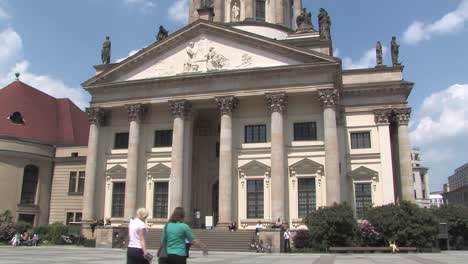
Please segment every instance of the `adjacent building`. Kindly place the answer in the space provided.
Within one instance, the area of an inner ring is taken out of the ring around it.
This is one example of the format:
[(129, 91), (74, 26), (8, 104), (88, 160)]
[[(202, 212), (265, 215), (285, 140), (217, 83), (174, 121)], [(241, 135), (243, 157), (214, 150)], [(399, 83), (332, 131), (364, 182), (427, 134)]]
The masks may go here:
[(444, 203), (443, 192), (432, 192), (430, 193), (431, 207), (434, 207), (439, 208), (446, 204)]
[(455, 170), (453, 175), (448, 177), (448, 182), (447, 187), (443, 195), (447, 204), (455, 204), (462, 205), (468, 207), (468, 163), (465, 164), (456, 169)]
[(426, 208), (432, 207), (431, 206), (430, 192), (429, 185), (429, 169), (421, 165), (421, 156), (419, 148), (413, 148), (411, 154), (412, 165), (413, 171), (414, 195), (416, 204), (421, 207)]
[[(14, 221), (23, 221), (35, 225), (58, 221), (65, 223), (66, 217), (73, 212), (74, 221), (81, 221), (82, 199), (83, 194), (86, 148), (88, 137), (89, 125), (86, 114), (68, 99), (56, 99), (20, 81), (17, 80), (0, 90), (0, 213), (7, 210), (11, 211)], [(77, 187), (67, 192), (72, 183)], [(72, 169), (78, 174), (71, 174)]]

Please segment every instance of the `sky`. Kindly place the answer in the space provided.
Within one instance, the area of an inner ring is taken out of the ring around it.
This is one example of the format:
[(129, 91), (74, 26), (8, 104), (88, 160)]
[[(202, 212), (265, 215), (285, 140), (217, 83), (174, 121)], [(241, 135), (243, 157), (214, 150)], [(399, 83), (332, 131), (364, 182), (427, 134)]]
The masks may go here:
[[(312, 12), (316, 29), (318, 10), (323, 6), (331, 15), (334, 55), (341, 58), (345, 69), (375, 67), (375, 42), (381, 40), (384, 46), (384, 63), (390, 64), (389, 44), (392, 36), (396, 36), (400, 46), (400, 60), (405, 65), (404, 79), (416, 83), (408, 101), (412, 111), (410, 126), (410, 139), (413, 147), (420, 147), (423, 165), (430, 168), (431, 191), (442, 190), (442, 185), (455, 169), (468, 161), (468, 0), (398, 0), (386, 1), (364, 0), (341, 1), (335, 0), (303, 0), (304, 6)], [(105, 36), (110, 35), (112, 43), (112, 61), (115, 62), (154, 42), (159, 26), (163, 25), (172, 33), (188, 24), (188, 0), (87, 0), (73, 1), (51, 0), (0, 0), (0, 88), (14, 81), (14, 72), (20, 72), (22, 81), (56, 97), (68, 97), (82, 109), (89, 104), (90, 95), (79, 85), (94, 75), (93, 65), (100, 64), (100, 49)]]

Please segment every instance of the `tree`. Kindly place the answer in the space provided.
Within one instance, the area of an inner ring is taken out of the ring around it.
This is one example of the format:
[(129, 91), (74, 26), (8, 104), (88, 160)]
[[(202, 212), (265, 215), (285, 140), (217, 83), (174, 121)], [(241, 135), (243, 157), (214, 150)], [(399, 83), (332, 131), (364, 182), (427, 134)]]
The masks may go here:
[(448, 227), (449, 237), (449, 241), (450, 245), (456, 249), (464, 249), (465, 246), (468, 246), (468, 209), (457, 205), (448, 205), (440, 208), (436, 208), (432, 209), (433, 212), (437, 219), (439, 223), (447, 223)]
[(414, 204), (405, 201), (398, 206), (394, 204), (371, 208), (367, 213), (368, 221), (374, 226), (376, 231), (382, 234), (385, 241), (395, 240), (399, 246), (409, 246), (421, 248), (426, 248), (431, 247), (436, 238), (438, 231), (438, 225), (437, 220), (429, 209), (420, 208)]
[(309, 229), (310, 237), (310, 244), (312, 248), (322, 251), (327, 251), (329, 247), (338, 246), (351, 246), (355, 245), (355, 240), (357, 232), (357, 224), (351, 207), (346, 204), (335, 204), (330, 207), (324, 207), (312, 213), (305, 219), (305, 223)]

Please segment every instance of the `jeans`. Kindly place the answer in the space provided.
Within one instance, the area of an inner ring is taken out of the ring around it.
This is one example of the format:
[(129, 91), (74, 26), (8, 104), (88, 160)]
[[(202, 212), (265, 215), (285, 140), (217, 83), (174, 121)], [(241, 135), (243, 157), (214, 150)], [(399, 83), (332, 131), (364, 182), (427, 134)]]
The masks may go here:
[(148, 261), (144, 258), (143, 254), (143, 250), (139, 248), (133, 248), (129, 247), (127, 250), (127, 264), (148, 264)]

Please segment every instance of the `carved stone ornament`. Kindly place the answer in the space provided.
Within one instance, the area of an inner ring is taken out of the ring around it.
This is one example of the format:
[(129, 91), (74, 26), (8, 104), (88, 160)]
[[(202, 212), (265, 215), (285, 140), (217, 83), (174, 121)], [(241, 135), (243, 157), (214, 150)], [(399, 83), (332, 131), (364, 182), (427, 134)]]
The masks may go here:
[(277, 112), (282, 113), (286, 111), (287, 103), (287, 96), (285, 92), (280, 92), (282, 93), (278, 93), (266, 94), (266, 96), (267, 104), (272, 112)]
[(337, 89), (329, 88), (331, 89), (323, 89), (318, 91), (319, 99), (321, 103), (323, 108), (327, 108), (334, 107), (336, 104), (339, 98), (339, 94)]
[(403, 108), (401, 109), (394, 109), (393, 112), (395, 119), (398, 125), (408, 125), (410, 119), (411, 109), (412, 108)]
[(185, 118), (190, 114), (191, 110), (191, 105), (189, 101), (185, 100), (179, 100), (177, 101), (172, 101), (168, 102), (170, 103), (171, 114), (172, 113), (174, 117)]
[(233, 110), (237, 109), (239, 102), (237, 98), (233, 96), (227, 96), (225, 97), (219, 97), (215, 98), (217, 104), (220, 111), (222, 115), (227, 114), (231, 114)]
[(375, 110), (374, 112), (375, 120), (376, 124), (389, 124), (391, 120), (391, 110)]
[(128, 105), (126, 106), (128, 114), (129, 121), (141, 121), (143, 120), (146, 113), (147, 113), (148, 109), (146, 105), (138, 104), (131, 104), (133, 105)]
[(88, 115), (88, 119), (91, 124), (99, 125), (103, 125), (105, 121), (106, 115), (106, 113), (104, 109), (97, 107), (89, 107), (91, 108), (86, 108), (86, 111)]

